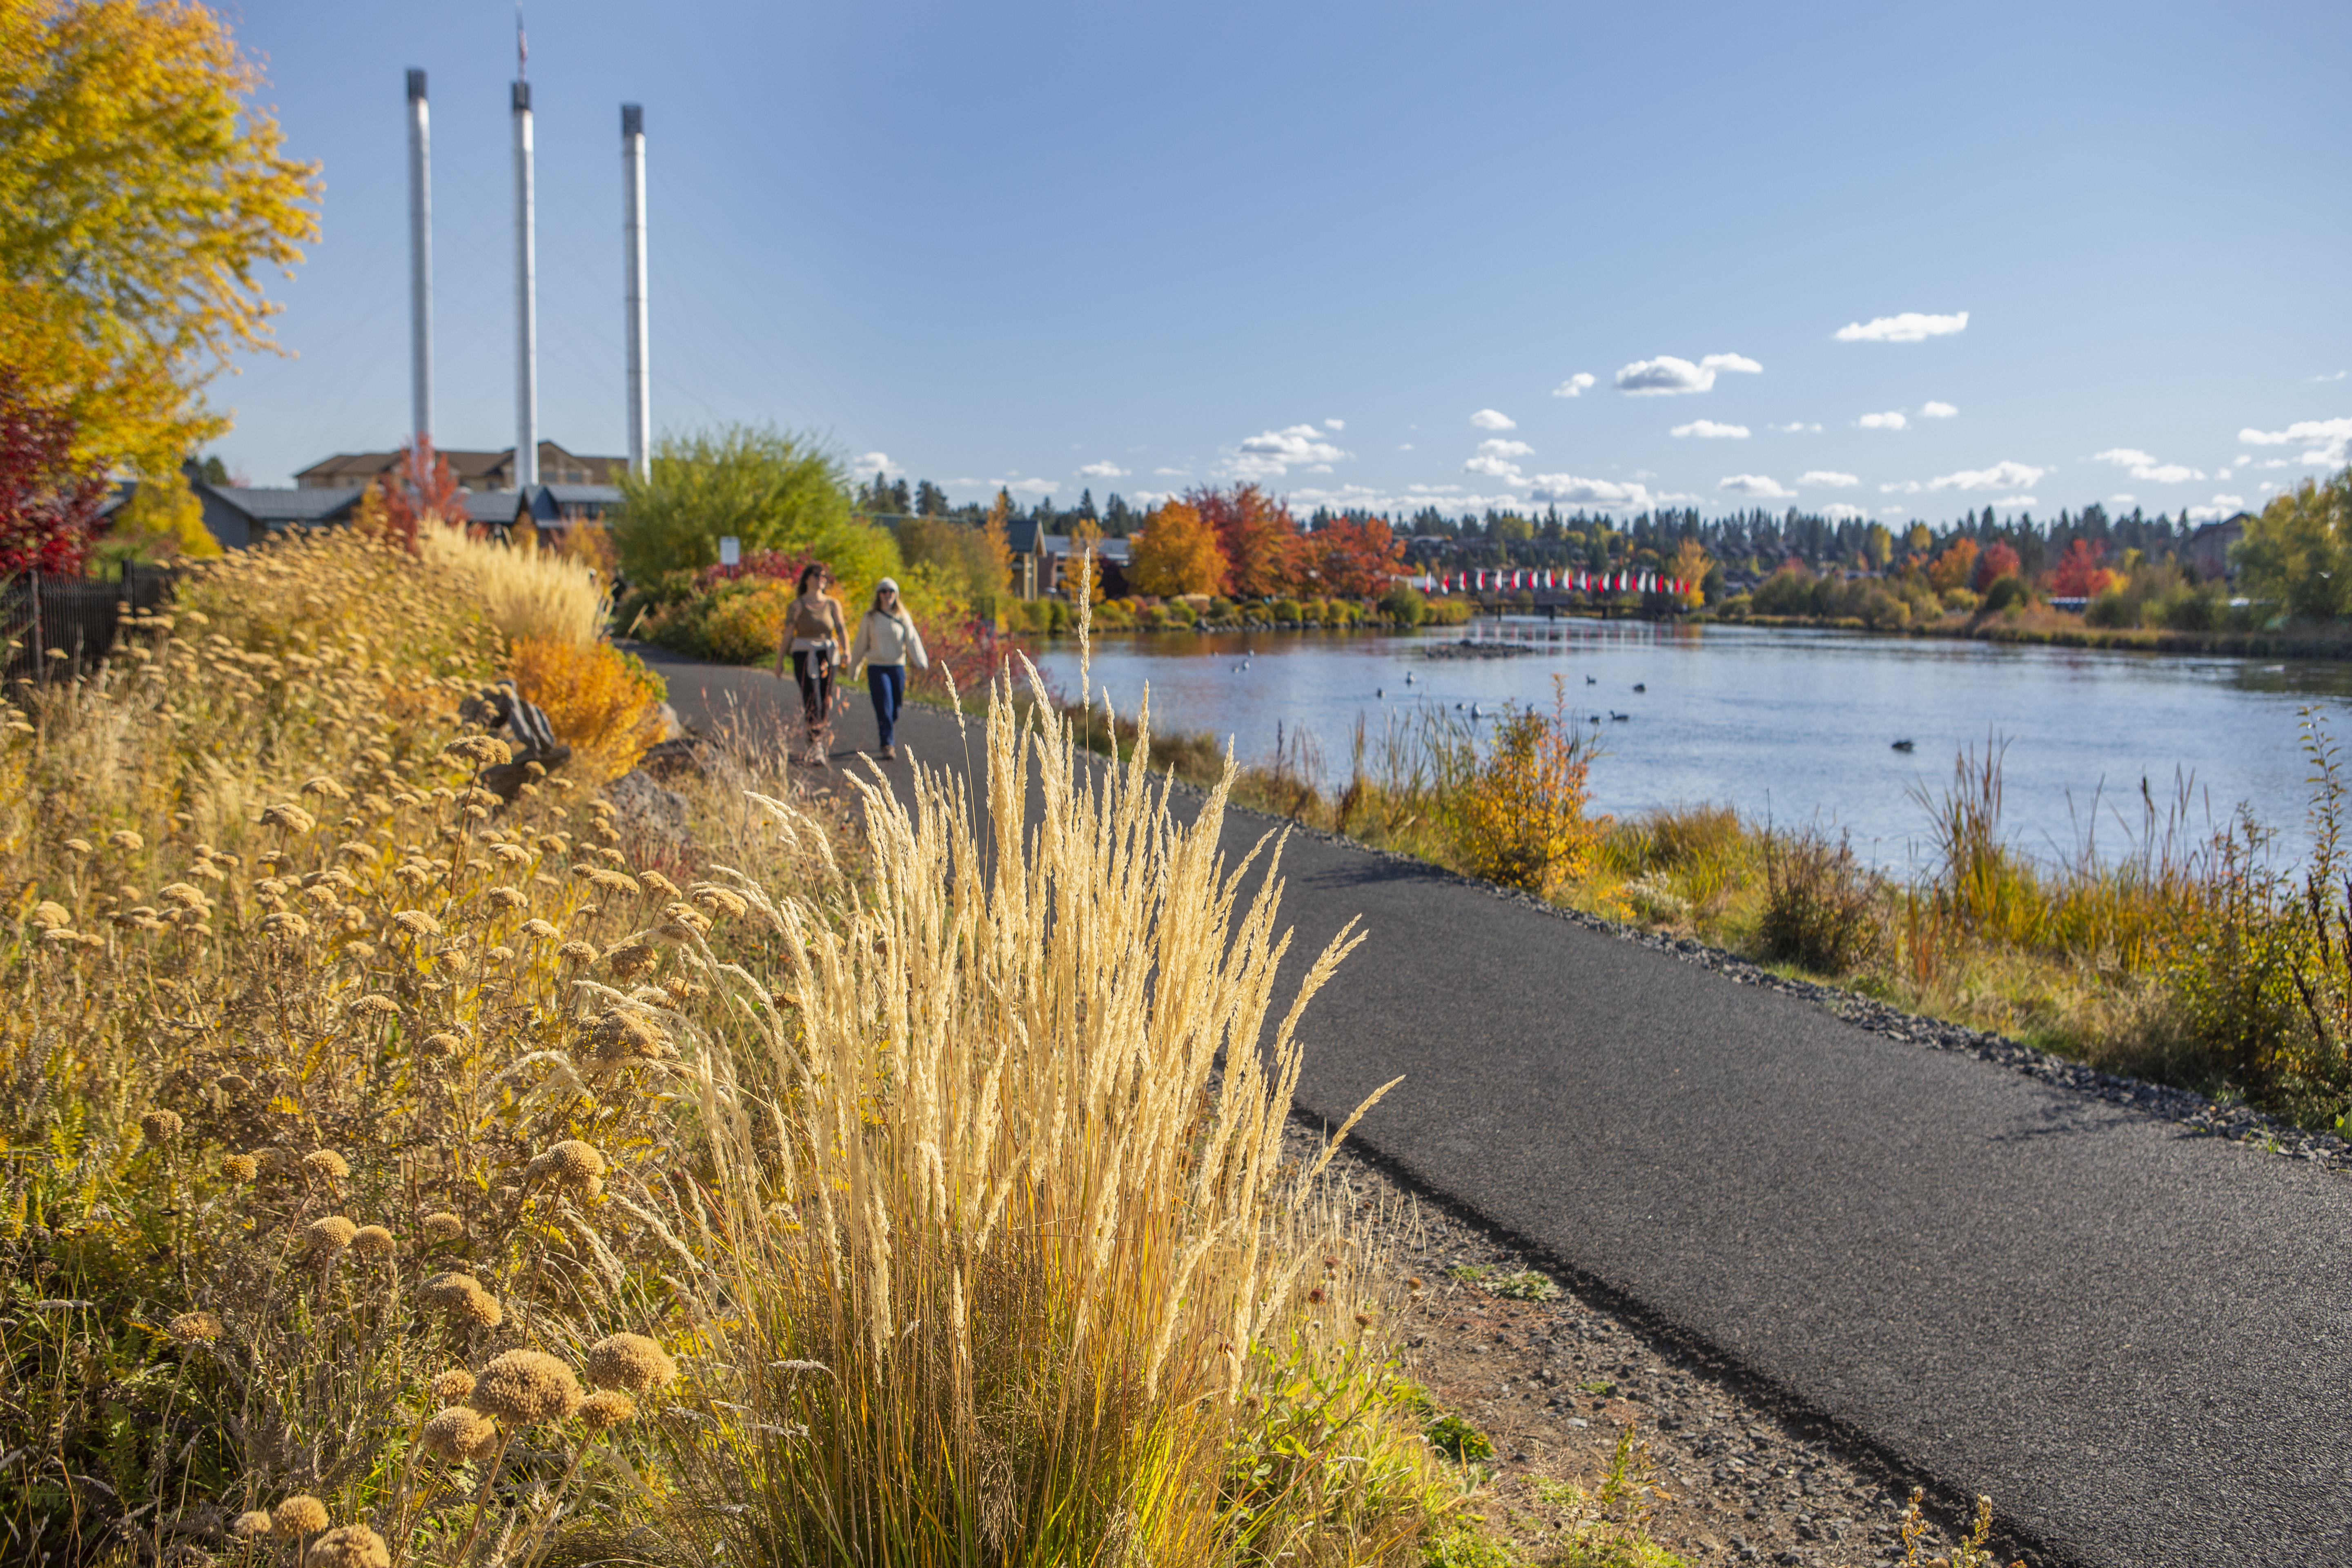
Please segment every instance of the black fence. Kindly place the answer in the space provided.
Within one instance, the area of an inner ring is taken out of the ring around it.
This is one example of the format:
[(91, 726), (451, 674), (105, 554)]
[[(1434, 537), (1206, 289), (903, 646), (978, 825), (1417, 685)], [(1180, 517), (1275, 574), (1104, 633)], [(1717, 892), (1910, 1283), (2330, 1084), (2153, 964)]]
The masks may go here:
[(110, 653), (123, 616), (158, 608), (169, 600), (176, 574), (170, 569), (129, 565), (121, 583), (99, 583), (32, 572), (0, 584), (0, 647), (6, 653), (5, 680), (39, 680), (86, 671)]

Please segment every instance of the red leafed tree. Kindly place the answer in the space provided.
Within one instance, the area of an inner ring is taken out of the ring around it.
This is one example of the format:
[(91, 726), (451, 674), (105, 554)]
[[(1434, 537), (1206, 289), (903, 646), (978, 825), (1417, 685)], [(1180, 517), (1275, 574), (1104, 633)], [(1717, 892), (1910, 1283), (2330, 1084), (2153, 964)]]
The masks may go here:
[(428, 437), (418, 436), (401, 447), (397, 463), (380, 483), (385, 531), (415, 553), (420, 526), (428, 520), (462, 526), (468, 516), (447, 459), (435, 449)]
[(2001, 577), (2020, 574), (2021, 568), (2021, 559), (2017, 552), (2006, 542), (1997, 541), (1985, 547), (1978, 556), (1974, 570), (1972, 586), (1980, 594)]
[(1404, 570), (1404, 545), (1384, 520), (1339, 518), (1327, 522), (1301, 541), (1301, 552), (1311, 558), (1321, 591), (1333, 596), (1359, 599), (1376, 599), (1389, 590), (1391, 576)]
[(2100, 564), (2103, 551), (2086, 540), (2077, 538), (2072, 542), (2066, 553), (2048, 574), (2048, 588), (2053, 597), (2095, 597), (2116, 581), (2116, 574)]
[(27, 400), (16, 375), (0, 372), (0, 580), (31, 571), (71, 574), (79, 573), (99, 521), (99, 510), (111, 487), (98, 466), (78, 458), (73, 451), (76, 425), (70, 416)]
[(1227, 489), (1195, 488), (1183, 497), (1214, 530), (1228, 566), (1227, 591), (1238, 598), (1264, 598), (1290, 592), (1298, 582), (1300, 534), (1286, 505), (1252, 484), (1244, 483)]

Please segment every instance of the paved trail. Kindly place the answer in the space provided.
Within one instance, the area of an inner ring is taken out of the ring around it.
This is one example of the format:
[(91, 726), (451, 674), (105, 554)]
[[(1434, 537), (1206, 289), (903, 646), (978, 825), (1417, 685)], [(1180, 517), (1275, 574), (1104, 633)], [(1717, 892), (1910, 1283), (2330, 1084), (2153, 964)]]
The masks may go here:
[[(1956, 1488), (1992, 1494), (2000, 1512), (2064, 1561), (2100, 1564), (2352, 1564), (2352, 1180), (2028, 1079), (1999, 1066), (1874, 1036), (1806, 1005), (1573, 924), (1437, 873), (1340, 846), (1294, 837), (1285, 855), (1286, 910), (1305, 955), (1359, 914), (1370, 936), (1308, 1013), (1301, 1108), (1335, 1122), (1382, 1081), (1406, 1077), (1356, 1135), (1411, 1174), (1727, 1354), (1753, 1374)], [(766, 677), (656, 657), (689, 723), (730, 692), (754, 710), (791, 693)], [(910, 709), (900, 750), (961, 766), (951, 719)], [(862, 691), (842, 727), (847, 743), (871, 742)], [(1245, 815), (1225, 830), (1238, 851), (1265, 827)]]

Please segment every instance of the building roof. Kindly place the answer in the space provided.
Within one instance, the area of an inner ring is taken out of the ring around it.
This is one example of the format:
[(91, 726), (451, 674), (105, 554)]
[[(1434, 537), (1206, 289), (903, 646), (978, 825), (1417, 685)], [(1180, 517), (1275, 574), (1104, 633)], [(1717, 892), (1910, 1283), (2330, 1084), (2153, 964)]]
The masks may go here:
[(520, 509), (520, 496), (512, 490), (467, 490), (461, 492), (459, 499), (465, 506), (469, 521), (480, 525), (510, 525), (515, 520)]
[(267, 524), (310, 523), (332, 521), (354, 505), (363, 492), (360, 488), (266, 489), (204, 485), (203, 489), (256, 522)]
[[(301, 488), (335, 488), (346, 485), (360, 486), (392, 470), (402, 458), (399, 451), (338, 453), (295, 474), (296, 483)], [(513, 447), (498, 450), (436, 448), (436, 455), (447, 460), (454, 479), (462, 489), (476, 490), (513, 489)], [(592, 484), (610, 482), (626, 469), (625, 458), (576, 455), (550, 441), (539, 442), (541, 475), (558, 475), (570, 481), (575, 475)]]

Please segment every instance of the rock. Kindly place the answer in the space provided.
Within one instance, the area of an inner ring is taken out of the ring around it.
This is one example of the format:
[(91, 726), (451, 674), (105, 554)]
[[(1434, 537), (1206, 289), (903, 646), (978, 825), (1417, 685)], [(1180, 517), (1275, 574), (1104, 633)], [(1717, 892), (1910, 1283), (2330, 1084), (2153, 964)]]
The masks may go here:
[(615, 815), (627, 826), (665, 837), (682, 836), (688, 820), (688, 802), (682, 794), (659, 784), (641, 767), (605, 784), (604, 794), (614, 805)]

